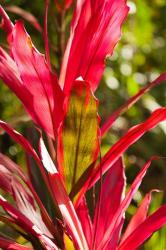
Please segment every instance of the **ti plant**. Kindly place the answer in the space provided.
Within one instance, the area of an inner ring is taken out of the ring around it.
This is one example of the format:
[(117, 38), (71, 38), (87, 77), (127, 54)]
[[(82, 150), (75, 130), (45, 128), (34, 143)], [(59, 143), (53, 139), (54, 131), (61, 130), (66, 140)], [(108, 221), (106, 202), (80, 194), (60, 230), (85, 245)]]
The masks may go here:
[[(1, 153), (0, 158), (0, 188), (8, 194), (10, 202), (0, 195), (0, 204), (1, 208), (0, 221), (6, 224), (18, 233), (25, 239), (24, 244), (17, 242), (6, 235), (0, 233), (0, 247), (4, 249), (27, 250), (34, 249), (38, 250), (42, 249), (93, 250), (134, 250), (143, 244), (152, 234), (166, 223), (166, 204), (148, 216), (148, 210), (153, 190), (147, 194), (129, 223), (124, 230), (125, 213), (140, 185), (152, 161), (160, 158), (154, 155), (142, 168), (131, 185), (127, 192), (125, 192), (126, 182), (125, 169), (122, 157), (126, 150), (144, 134), (166, 119), (166, 108), (162, 107), (154, 111), (147, 120), (129, 129), (108, 151), (102, 158), (100, 154), (101, 141), (106, 132), (111, 128), (113, 123), (122, 113), (133, 105), (143, 94), (166, 80), (166, 73), (161, 74), (156, 80), (150, 83), (108, 117), (107, 121), (101, 127), (98, 112), (99, 101), (95, 97), (95, 92), (100, 82), (104, 69), (104, 59), (111, 54), (120, 37), (122, 24), (126, 17), (129, 9), (125, 0), (77, 0), (71, 24), (70, 34), (63, 57), (59, 76), (53, 72), (50, 61), (47, 31), (47, 19), (48, 1), (46, 1), (44, 35), (46, 56), (40, 53), (33, 44), (21, 21), (16, 21), (14, 25), (2, 7), (0, 7), (1, 27), (6, 34), (9, 52), (0, 47), (0, 77), (7, 86), (16, 94), (23, 104), (26, 110), (38, 128), (36, 132), (39, 139), (37, 143), (39, 147), (34, 149), (28, 140), (5, 122), (0, 120), (0, 127), (14, 140), (21, 145), (27, 156), (27, 172), (23, 171), (21, 167)], [(97, 183), (95, 207), (91, 207), (87, 198), (87, 194)], [(71, 0), (62, 2), (54, 1), (59, 13), (73, 5)], [(43, 134), (47, 135), (49, 146), (45, 142)], [(26, 12), (20, 13), (27, 16)], [(43, 199), (43, 194), (48, 199)]]

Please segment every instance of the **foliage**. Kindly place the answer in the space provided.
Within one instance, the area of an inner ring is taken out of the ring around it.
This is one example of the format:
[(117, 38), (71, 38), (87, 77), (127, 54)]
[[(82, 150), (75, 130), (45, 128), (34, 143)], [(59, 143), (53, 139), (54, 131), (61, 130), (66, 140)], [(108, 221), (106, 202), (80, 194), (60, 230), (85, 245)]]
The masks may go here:
[[(31, 129), (30, 134), (34, 148), (27, 139), (4, 122), (0, 121), (1, 128), (24, 149), (27, 157), (27, 173), (23, 172), (20, 167), (3, 154), (0, 155), (0, 180), (1, 188), (10, 195), (9, 202), (0, 195), (0, 204), (3, 209), (0, 220), (22, 236), (24, 244), (16, 243), (3, 235), (0, 238), (0, 246), (4, 249), (61, 249), (136, 249), (157, 230), (166, 223), (165, 204), (148, 216), (148, 210), (151, 200), (153, 190), (146, 195), (127, 227), (122, 230), (124, 223), (124, 215), (140, 185), (152, 161), (162, 157), (153, 156), (146, 162), (125, 194), (126, 181), (124, 164), (122, 158), (127, 149), (148, 131), (166, 119), (166, 108), (162, 107), (157, 108), (144, 122), (132, 127), (105, 153), (102, 144), (105, 135), (120, 115), (130, 108), (149, 90), (165, 82), (166, 73), (162, 74), (148, 85), (140, 89), (132, 77), (127, 75), (127, 82), (128, 92), (132, 97), (123, 105), (110, 115), (100, 127), (98, 112), (98, 101), (94, 96), (104, 71), (104, 61), (107, 56), (112, 54), (114, 48), (120, 37), (121, 26), (128, 12), (125, 0), (109, 1), (81, 1), (76, 3), (68, 42), (64, 53), (68, 23), (68, 19), (74, 7), (73, 1), (55, 2), (53, 6), (56, 10), (58, 27), (57, 31), (58, 35), (55, 42), (57, 61), (50, 59), (47, 27), (48, 1), (46, 1), (43, 31), (36, 18), (31, 14), (15, 6), (6, 6), (7, 10), (20, 15), (31, 23), (39, 32), (43, 32), (45, 50), (45, 56), (37, 51), (24, 27), (20, 20), (13, 24), (2, 7), (0, 7), (0, 13), (2, 17), (2, 28), (7, 34), (7, 46), (8, 54), (1, 46), (0, 53), (0, 76), (3, 81), (20, 99), (29, 115), (38, 127), (32, 139), (33, 132)], [(139, 41), (139, 45), (145, 41), (149, 42), (152, 37), (153, 28), (149, 22), (151, 14), (148, 10), (149, 16), (143, 13), (150, 7), (138, 0), (138, 8), (140, 8), (137, 19), (144, 29), (149, 30), (149, 34), (143, 33), (145, 35)], [(111, 85), (108, 59), (104, 76)], [(124, 64), (121, 68), (121, 72), (126, 72), (130, 69)], [(134, 34), (136, 38), (141, 36), (139, 28)], [(90, 194), (94, 200), (92, 206), (89, 198)], [(100, 99), (100, 86), (97, 94)], [(44, 145), (48, 141), (48, 148)], [(56, 69), (56, 75), (52, 69)], [(43, 136), (46, 140), (44, 144)], [(66, 15), (67, 10), (70, 14)]]

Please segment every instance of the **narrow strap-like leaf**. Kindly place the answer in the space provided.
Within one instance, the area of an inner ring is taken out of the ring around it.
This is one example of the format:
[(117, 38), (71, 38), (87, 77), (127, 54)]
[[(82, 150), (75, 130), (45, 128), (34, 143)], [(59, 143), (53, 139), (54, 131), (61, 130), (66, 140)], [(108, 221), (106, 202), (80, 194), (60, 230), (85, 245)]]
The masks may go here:
[(114, 216), (112, 219), (112, 221), (108, 227), (105, 233), (103, 238), (98, 247), (97, 250), (101, 250), (105, 248), (109, 243), (114, 234), (114, 233), (121, 222), (121, 221), (126, 210), (130, 204), (131, 200), (132, 200), (134, 195), (138, 189), (141, 184), (144, 177), (147, 171), (150, 166), (152, 161), (155, 160), (159, 159), (159, 157), (155, 156), (153, 156), (144, 166), (140, 171), (133, 182), (128, 191), (126, 195)]
[(100, 167), (102, 167), (102, 171), (103, 175), (108, 169), (110, 169), (118, 158), (133, 144), (148, 131), (155, 127), (161, 122), (165, 120), (166, 120), (166, 108), (160, 108), (156, 110), (155, 110), (147, 120), (142, 123), (132, 127), (117, 143), (115, 143), (105, 155), (102, 159), (100, 164), (94, 170), (94, 172), (90, 178), (89, 183), (89, 187), (92, 187), (100, 178)]
[(158, 230), (166, 224), (166, 205), (161, 206), (158, 210), (148, 217), (147, 218), (144, 222), (140, 224), (132, 234), (128, 236), (124, 242), (119, 246), (118, 250), (129, 250), (127, 249), (135, 250), (156, 231)]
[(152, 192), (155, 191), (159, 191), (157, 190), (153, 190), (146, 194), (146, 195), (141, 203), (140, 207), (137, 210), (135, 214), (131, 219), (120, 242), (120, 244), (134, 231), (147, 217), (150, 203), (151, 203), (152, 196)]
[(7, 202), (5, 198), (3, 198), (0, 194), (0, 206), (2, 206), (5, 211), (14, 219), (15, 223), (22, 227), (26, 232), (28, 232), (38, 238), (42, 243), (43, 244), (47, 247), (52, 247), (53, 250), (58, 250), (58, 249), (54, 243), (46, 236), (43, 234), (42, 233), (38, 227), (34, 224), (24, 215), (18, 210)]
[(41, 159), (46, 170), (47, 170), (49, 179), (53, 193), (58, 205), (68, 229), (73, 238), (73, 240), (78, 248), (81, 250), (88, 250), (88, 246), (82, 229), (81, 224), (77, 216), (76, 212), (72, 203), (68, 196), (63, 184), (62, 181), (61, 177), (50, 157), (45, 146), (43, 141), (41, 137), (40, 142), (40, 147)]
[(0, 236), (0, 247), (1, 249), (12, 250), (32, 250), (32, 248), (30, 247), (24, 246), (17, 243), (11, 240)]
[(84, 196), (80, 203), (78, 207), (76, 209), (77, 214), (80, 221), (86, 238), (89, 248), (90, 248), (92, 240), (93, 235), (92, 230), (92, 222), (90, 217), (89, 212), (88, 206), (86, 202), (86, 198)]
[(101, 136), (104, 136), (108, 130), (112, 127), (112, 125), (120, 115), (124, 113), (126, 111), (138, 101), (145, 93), (149, 91), (153, 88), (157, 86), (162, 83), (165, 83), (166, 79), (166, 72), (164, 72), (156, 79), (140, 90), (137, 94), (133, 96), (125, 103), (112, 113), (107, 120), (106, 120), (101, 128)]
[[(93, 227), (93, 232), (97, 231), (96, 236), (96, 240), (95, 249), (99, 245), (107, 229), (114, 218), (115, 213), (116, 214), (117, 210), (119, 207), (122, 200), (125, 187), (125, 185), (126, 179), (125, 181), (124, 165), (122, 161), (122, 160), (121, 156), (114, 165), (108, 172), (102, 184), (102, 188), (100, 204), (98, 200), (95, 210), (95, 211)], [(97, 212), (99, 208), (99, 218), (97, 218), (98, 214)], [(100, 208), (97, 207), (100, 206)], [(118, 234), (118, 232), (115, 233)]]

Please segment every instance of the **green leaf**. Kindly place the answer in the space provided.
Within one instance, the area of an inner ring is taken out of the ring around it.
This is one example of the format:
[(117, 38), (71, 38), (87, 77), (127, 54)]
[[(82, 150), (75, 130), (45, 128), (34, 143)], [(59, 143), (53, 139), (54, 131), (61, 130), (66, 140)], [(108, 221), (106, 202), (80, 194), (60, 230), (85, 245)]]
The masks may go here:
[[(99, 137), (98, 139), (99, 131), (99, 118), (97, 112), (98, 102), (92, 93), (89, 86), (87, 82), (81, 81), (76, 81), (71, 92), (70, 98), (67, 104), (67, 113), (58, 135), (58, 156), (59, 170), (64, 180), (65, 185), (68, 193), (72, 192), (74, 186), (78, 183), (79, 179), (83, 176), (88, 169), (93, 169), (93, 164), (97, 158), (99, 153)], [(80, 182), (79, 189), (77, 185), (77, 190), (81, 190), (84, 180)]]

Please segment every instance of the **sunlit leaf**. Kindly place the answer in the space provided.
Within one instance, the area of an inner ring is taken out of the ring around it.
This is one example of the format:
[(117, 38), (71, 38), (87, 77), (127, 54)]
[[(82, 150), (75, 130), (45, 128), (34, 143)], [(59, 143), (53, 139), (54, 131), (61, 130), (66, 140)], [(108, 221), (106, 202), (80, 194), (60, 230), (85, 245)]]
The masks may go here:
[(86, 82), (82, 81), (76, 81), (72, 91), (68, 106), (66, 117), (60, 131), (58, 141), (58, 161), (61, 174), (63, 176), (64, 180), (68, 193), (70, 193), (75, 185), (79, 179), (93, 162), (95, 161), (98, 155), (99, 151), (98, 134), (99, 134), (98, 127), (99, 119), (97, 114), (97, 110), (98, 102), (92, 94), (89, 86)]

